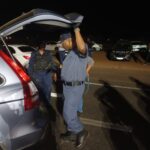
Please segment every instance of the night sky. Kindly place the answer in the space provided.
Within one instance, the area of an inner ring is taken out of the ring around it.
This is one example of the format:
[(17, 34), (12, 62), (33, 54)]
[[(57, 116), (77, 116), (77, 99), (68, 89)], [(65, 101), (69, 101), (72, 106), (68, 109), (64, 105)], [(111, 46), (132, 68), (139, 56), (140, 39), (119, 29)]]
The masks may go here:
[(92, 0), (87, 1), (79, 0), (35, 0), (37, 1), (29, 0), (11, 0), (8, 2), (5, 0), (3, 6), (1, 3), (0, 8), (0, 25), (1, 25), (10, 20), (18, 16), (23, 12), (26, 12), (36, 8), (48, 9), (54, 11), (58, 13), (64, 14), (72, 12), (77, 12), (83, 15), (84, 15), (84, 20), (82, 25), (81, 26), (82, 31), (86, 34), (94, 36), (100, 38), (112, 38), (110, 37), (119, 38), (143, 38), (150, 40), (150, 25), (149, 21), (150, 15), (148, 6), (149, 6), (146, 2), (142, 1), (136, 1), (136, 3), (132, 3), (127, 1), (113, 2), (105, 0), (100, 1)]

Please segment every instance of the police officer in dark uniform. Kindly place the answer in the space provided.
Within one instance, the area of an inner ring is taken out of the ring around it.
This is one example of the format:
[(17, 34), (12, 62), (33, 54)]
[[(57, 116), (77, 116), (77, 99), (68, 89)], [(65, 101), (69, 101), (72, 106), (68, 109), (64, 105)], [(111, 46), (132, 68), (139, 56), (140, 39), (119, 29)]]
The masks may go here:
[(30, 76), (33, 80), (39, 91), (40, 100), (41, 98), (45, 104), (49, 112), (51, 111), (50, 101), (50, 97), (52, 82), (52, 72), (55, 72), (57, 68), (53, 61), (52, 57), (49, 51), (45, 49), (46, 44), (43, 42), (41, 42), (38, 47), (38, 50), (33, 52), (32, 51), (31, 57), (29, 63), (28, 72)]
[(61, 73), (61, 78), (63, 82), (63, 92), (65, 100), (64, 99), (63, 113), (64, 119), (67, 125), (67, 132), (63, 134), (61, 134), (61, 139), (65, 141), (74, 141), (75, 143), (76, 148), (80, 148), (83, 146), (88, 135), (88, 131), (86, 130), (85, 129), (79, 118), (77, 114), (78, 108), (80, 104), (83, 99), (83, 95), (85, 87), (85, 81), (87, 74), (86, 75), (86, 70), (88, 63), (88, 57), (86, 45), (80, 33), (80, 29), (78, 27), (74, 28), (75, 36), (75, 40), (76, 46), (73, 45), (72, 38), (70, 33), (65, 33), (60, 36), (63, 48), (70, 51), (63, 62)]

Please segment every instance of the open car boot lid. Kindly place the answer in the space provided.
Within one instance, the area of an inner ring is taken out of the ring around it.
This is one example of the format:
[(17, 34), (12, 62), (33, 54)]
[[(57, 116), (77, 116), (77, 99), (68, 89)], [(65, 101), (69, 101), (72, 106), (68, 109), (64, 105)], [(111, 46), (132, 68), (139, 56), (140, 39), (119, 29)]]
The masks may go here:
[(78, 23), (82, 23), (84, 17), (78, 13), (74, 12), (76, 13), (70, 13), (65, 15), (65, 17), (71, 21), (73, 21), (71, 22), (75, 24)]
[(23, 27), (32, 23), (38, 24), (45, 25), (55, 26), (65, 28), (71, 28), (72, 26), (73, 25), (77, 23), (82, 23), (83, 17), (83, 16), (77, 13), (71, 13), (64, 16), (48, 10), (40, 9), (34, 9), (26, 13), (24, 13), (18, 17), (12, 20), (0, 27), (0, 36), (5, 37), (21, 30), (23, 30)]

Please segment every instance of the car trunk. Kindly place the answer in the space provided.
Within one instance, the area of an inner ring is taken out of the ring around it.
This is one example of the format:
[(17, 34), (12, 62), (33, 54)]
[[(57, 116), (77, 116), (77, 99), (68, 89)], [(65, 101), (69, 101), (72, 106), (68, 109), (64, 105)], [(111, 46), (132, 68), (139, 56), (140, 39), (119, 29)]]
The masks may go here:
[[(3, 43), (6, 47), (9, 53), (13, 60), (13, 57), (4, 39), (6, 37), (22, 30), (31, 25), (35, 25), (41, 27), (43, 27), (50, 30), (61, 28), (62, 29), (69, 29), (74, 25), (78, 23), (81, 23), (83, 19), (83, 16), (77, 13), (72, 13), (65, 15), (64, 16), (53, 12), (48, 10), (40, 9), (34, 9), (26, 13), (24, 13), (18, 17), (12, 20), (0, 27), (0, 37)], [(31, 27), (32, 30), (35, 28)]]

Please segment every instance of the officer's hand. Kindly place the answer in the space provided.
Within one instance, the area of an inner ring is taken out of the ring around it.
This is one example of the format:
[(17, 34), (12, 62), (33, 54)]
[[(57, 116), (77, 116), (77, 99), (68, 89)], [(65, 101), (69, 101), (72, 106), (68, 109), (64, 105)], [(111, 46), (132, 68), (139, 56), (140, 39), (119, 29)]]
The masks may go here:
[(74, 32), (80, 32), (80, 28), (78, 27), (74, 29)]
[(81, 23), (77, 23), (73, 25), (73, 26), (74, 31), (77, 27), (78, 29)]

